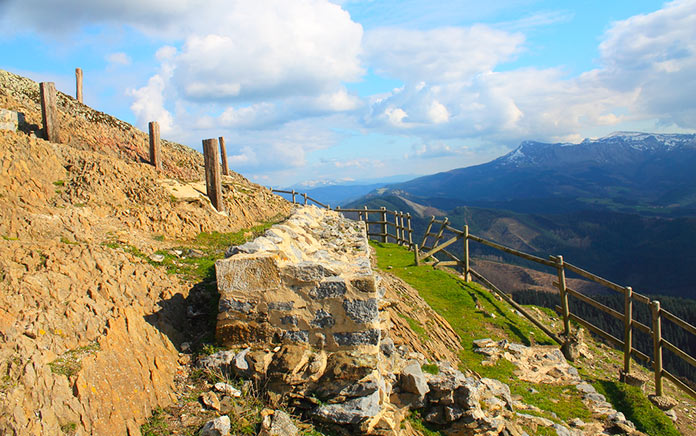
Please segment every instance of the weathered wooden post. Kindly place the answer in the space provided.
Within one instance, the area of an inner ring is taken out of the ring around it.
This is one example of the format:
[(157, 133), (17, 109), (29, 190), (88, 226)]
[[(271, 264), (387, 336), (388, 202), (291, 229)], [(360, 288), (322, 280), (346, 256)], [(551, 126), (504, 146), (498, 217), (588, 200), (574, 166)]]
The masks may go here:
[(386, 243), (387, 241), (387, 234), (388, 230), (387, 225), (387, 215), (385, 206), (380, 208), (381, 212), (381, 226), (382, 242)]
[(429, 235), (433, 224), (435, 220), (435, 216), (431, 216), (431, 218), (423, 237), (422, 241), (420, 245), (422, 247), (424, 247), (426, 243), (427, 239)]
[(158, 122), (154, 121), (149, 122), (149, 147), (150, 163), (158, 170), (162, 169), (161, 153), (160, 138), (160, 130)]
[(471, 282), (470, 264), (469, 251), (469, 232), (468, 225), (464, 225), (463, 248), (464, 267), (463, 269), (465, 279), (467, 282)]
[(626, 287), (624, 293), (625, 300), (624, 309), (624, 372), (626, 375), (630, 373), (630, 362), (632, 346), (632, 313), (633, 309), (632, 302), (632, 296), (633, 292), (631, 287)]
[(207, 194), (213, 206), (217, 211), (222, 212), (224, 211), (224, 205), (222, 197), (221, 182), (221, 176), (218, 153), (218, 140), (213, 138), (203, 140), (206, 186)]
[(564, 333), (566, 337), (566, 340), (568, 340), (570, 336), (569, 311), (568, 301), (568, 297), (566, 289), (566, 282), (563, 257), (559, 254), (555, 259), (557, 269), (558, 281), (558, 286), (561, 299), (561, 304), (564, 328)]
[(395, 211), (394, 212), (395, 233), (396, 244), (399, 245), (401, 244), (400, 230), (400, 226), (399, 221), (400, 221), (399, 212)]
[(81, 68), (77, 68), (75, 69), (76, 81), (76, 98), (78, 102), (83, 103), (83, 73)]
[(654, 356), (653, 360), (654, 362), (655, 393), (658, 397), (663, 395), (662, 370), (662, 347), (661, 324), (660, 305), (659, 301), (652, 301), (651, 305), (652, 313), (652, 321)]
[(448, 223), (448, 219), (449, 218), (445, 217), (436, 237), (435, 243), (433, 246), (433, 248), (437, 245), (442, 238), (442, 236)]
[(304, 205), (307, 205), (307, 193), (303, 193), (304, 203)]
[(369, 216), (368, 207), (366, 206), (364, 206), (364, 217), (366, 233), (369, 240), (370, 235), (369, 234), (370, 230), (369, 225)]
[(52, 82), (40, 82), (40, 91), (42, 114), (44, 128), (46, 139), (51, 142), (60, 142), (60, 136), (59, 119), (57, 109), (55, 84)]
[(294, 189), (291, 191), (292, 199), (292, 203), (295, 204), (296, 202), (295, 198), (296, 194), (296, 192)]
[(225, 141), (223, 136), (220, 136), (219, 139), (220, 151), (221, 155), (222, 169), (222, 175), (229, 175), (229, 170), (228, 166), (226, 150)]
[(420, 262), (419, 255), (420, 257), (419, 250), (419, 246), (420, 245), (416, 244), (414, 246), (414, 252), (415, 264), (416, 266), (420, 266)]
[(411, 218), (410, 213), (407, 213), (407, 226), (408, 240), (408, 244), (410, 250), (413, 246), (412, 235)]

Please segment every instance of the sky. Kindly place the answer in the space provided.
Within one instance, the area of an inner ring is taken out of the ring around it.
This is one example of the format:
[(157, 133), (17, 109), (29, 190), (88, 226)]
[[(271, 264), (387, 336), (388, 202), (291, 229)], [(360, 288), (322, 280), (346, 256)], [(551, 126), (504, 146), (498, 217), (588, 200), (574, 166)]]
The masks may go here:
[(400, 175), (423, 175), (486, 162), (516, 148), (521, 141), (578, 142), (620, 131), (696, 133), (696, 0), (657, 1), (639, 0), (594, 1), (504, 0), (489, 2), (462, 0), (161, 0), (0, 0), (0, 68), (37, 80), (55, 82), (58, 90), (75, 95), (74, 68), (84, 69), (84, 103), (147, 130), (148, 121), (159, 121), (162, 137), (202, 150), (201, 139), (225, 136), (230, 168), (261, 184), (276, 187), (337, 181), (342, 182)]

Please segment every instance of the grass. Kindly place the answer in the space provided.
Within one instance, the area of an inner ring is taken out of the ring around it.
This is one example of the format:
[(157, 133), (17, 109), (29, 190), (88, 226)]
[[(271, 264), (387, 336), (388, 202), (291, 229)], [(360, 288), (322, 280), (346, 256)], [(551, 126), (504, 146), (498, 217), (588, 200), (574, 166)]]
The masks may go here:
[(67, 435), (73, 435), (76, 433), (77, 427), (77, 423), (73, 422), (68, 423), (60, 426), (62, 432)]
[(438, 375), (439, 373), (439, 369), (438, 365), (434, 364), (422, 364), (421, 367), (422, 371), (433, 375)]
[(614, 405), (616, 409), (624, 414), (626, 418), (635, 424), (637, 429), (650, 435), (671, 436), (676, 436), (680, 435), (679, 431), (675, 428), (672, 422), (666, 415), (650, 402), (640, 388), (615, 381), (601, 380), (593, 384), (598, 392), (602, 394)]
[[(521, 396), (524, 403), (538, 407), (542, 412), (524, 411), (559, 423), (576, 417), (585, 420), (590, 419), (590, 412), (582, 402), (580, 394), (573, 385), (560, 385), (536, 384), (520, 380), (514, 373), (516, 365), (502, 358), (493, 366), (482, 366), (483, 356), (473, 351), (473, 340), (486, 337), (496, 340), (505, 339), (526, 344), (555, 344), (552, 340), (525, 319), (513, 313), (506, 304), (498, 300), (488, 291), (474, 283), (466, 283), (455, 276), (427, 265), (415, 267), (412, 253), (396, 245), (371, 242), (376, 251), (378, 268), (389, 271), (414, 287), (432, 308), (445, 318), (461, 337), (463, 348), (459, 355), (464, 367), (474, 370), (482, 376), (500, 380), (508, 384), (512, 393)], [(621, 412), (636, 425), (637, 429), (653, 436), (670, 436), (679, 434), (670, 419), (654, 406), (640, 389), (607, 379), (607, 374), (591, 374), (581, 368), (580, 373)], [(539, 428), (536, 434), (552, 434), (556, 434), (550, 429)], [(555, 317), (555, 313), (549, 309), (537, 308), (548, 316)], [(417, 422), (423, 422), (413, 416), (409, 418), (416, 429)], [(621, 357), (609, 356), (618, 361)]]
[(533, 343), (550, 345), (556, 343), (527, 320), (515, 314), (508, 305), (494, 297), (489, 291), (474, 283), (467, 283), (452, 274), (427, 265), (415, 266), (412, 252), (393, 244), (371, 242), (377, 252), (377, 265), (379, 269), (386, 270), (402, 279), (417, 290), (430, 306), (447, 320), (462, 339), (462, 349), (459, 354), (463, 367), (473, 370), (482, 376), (504, 381), (509, 385), (512, 393), (520, 395), (525, 403), (533, 405), (545, 411), (543, 416), (556, 422), (577, 417), (588, 420), (590, 414), (573, 386), (553, 385), (538, 385), (520, 380), (514, 373), (516, 368), (514, 364), (501, 358), (494, 366), (483, 366), (484, 356), (474, 352), (473, 340), (488, 337), (495, 340), (505, 339), (529, 345)]
[[(121, 249), (146, 261), (155, 266), (166, 268), (167, 273), (180, 275), (191, 281), (202, 281), (212, 279), (215, 273), (215, 262), (224, 257), (225, 250), (231, 246), (242, 244), (261, 235), (274, 224), (280, 221), (280, 217), (274, 217), (273, 219), (260, 225), (234, 232), (227, 233), (215, 232), (203, 232), (199, 234), (191, 241), (180, 241), (180, 245), (173, 247), (173, 249), (159, 250), (155, 253), (165, 256), (162, 262), (154, 262), (144, 253), (136, 247), (123, 243), (114, 241), (103, 244), (114, 249)], [(181, 257), (173, 254), (174, 250), (179, 250), (185, 253), (192, 249), (196, 250), (198, 254), (194, 256), (188, 254)], [(155, 235), (153, 239), (160, 241), (164, 240), (163, 236)]]
[(162, 408), (158, 408), (153, 411), (151, 416), (141, 427), (141, 434), (144, 436), (167, 436), (171, 434), (168, 427), (167, 423), (164, 417), (164, 412)]
[(419, 413), (417, 411), (413, 411), (406, 418), (409, 422), (414, 430), (418, 431), (425, 436), (443, 436), (443, 433), (440, 432), (427, 427)]
[(94, 342), (89, 345), (70, 350), (65, 353), (59, 358), (48, 364), (52, 372), (56, 374), (63, 375), (69, 378), (77, 375), (81, 368), (81, 362), (84, 357), (95, 353), (101, 349), (97, 342)]
[(425, 342), (431, 340), (425, 328), (418, 321), (403, 314), (399, 313), (400, 317), (406, 320), (411, 330), (416, 333), (421, 341)]

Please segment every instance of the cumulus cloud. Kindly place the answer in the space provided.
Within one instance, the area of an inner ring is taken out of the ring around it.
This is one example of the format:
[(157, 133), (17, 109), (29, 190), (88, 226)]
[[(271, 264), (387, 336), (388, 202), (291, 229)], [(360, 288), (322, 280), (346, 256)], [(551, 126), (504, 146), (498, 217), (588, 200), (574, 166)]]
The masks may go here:
[(379, 73), (413, 82), (421, 81), (434, 82), (445, 82), (469, 80), (478, 73), (489, 71), (501, 62), (510, 59), (520, 51), (524, 38), (521, 33), (511, 33), (495, 29), (485, 25), (474, 25), (469, 27), (458, 27), (438, 28), (426, 31), (395, 28), (381, 28), (369, 31), (365, 36), (365, 56), (369, 63), (374, 66)]
[[(669, 3), (661, 10), (612, 23), (600, 45), (600, 62), (598, 68), (575, 77), (569, 77), (559, 68), (525, 68), (496, 72), (497, 65), (518, 53), (524, 40), (519, 34), (484, 28), (446, 29), (417, 32), (388, 29), (367, 33), (369, 55), (391, 77), (405, 80), (405, 86), (371, 101), (364, 120), (367, 126), (394, 134), (405, 133), (427, 139), (473, 137), (499, 141), (512, 141), (528, 138), (551, 140), (558, 138), (578, 137), (578, 133), (599, 126), (613, 126), (625, 122), (656, 120), (662, 124), (690, 128), (696, 125), (696, 83), (691, 79), (696, 67), (696, 2), (683, 0)], [(465, 44), (463, 35), (471, 35), (476, 44)], [(388, 34), (398, 42), (390, 46)], [(432, 45), (430, 52), (424, 45)]]

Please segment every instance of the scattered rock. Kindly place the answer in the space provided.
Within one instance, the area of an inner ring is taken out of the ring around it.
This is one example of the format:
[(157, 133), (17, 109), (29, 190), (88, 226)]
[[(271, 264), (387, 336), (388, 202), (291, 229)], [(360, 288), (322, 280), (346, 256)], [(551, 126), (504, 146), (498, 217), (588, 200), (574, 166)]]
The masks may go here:
[(669, 410), (673, 408), (677, 405), (677, 401), (671, 397), (665, 396), (649, 395), (649, 399), (655, 406), (664, 411)]
[(200, 397), (201, 402), (209, 409), (220, 411), (220, 402), (218, 396), (213, 392), (204, 392)]
[(261, 412), (263, 416), (261, 430), (257, 436), (297, 436), (299, 431), (288, 414), (281, 410), (270, 411), (270, 413), (265, 410)]
[(164, 255), (154, 253), (149, 256), (149, 259), (153, 261), (153, 262), (160, 263), (164, 261), (165, 257)]
[(207, 422), (203, 427), (200, 432), (200, 436), (226, 436), (230, 434), (231, 424), (229, 417), (226, 415), (224, 415)]
[(242, 394), (241, 391), (229, 384), (221, 382), (219, 382), (214, 385), (214, 389), (218, 392), (233, 397), (241, 397)]

